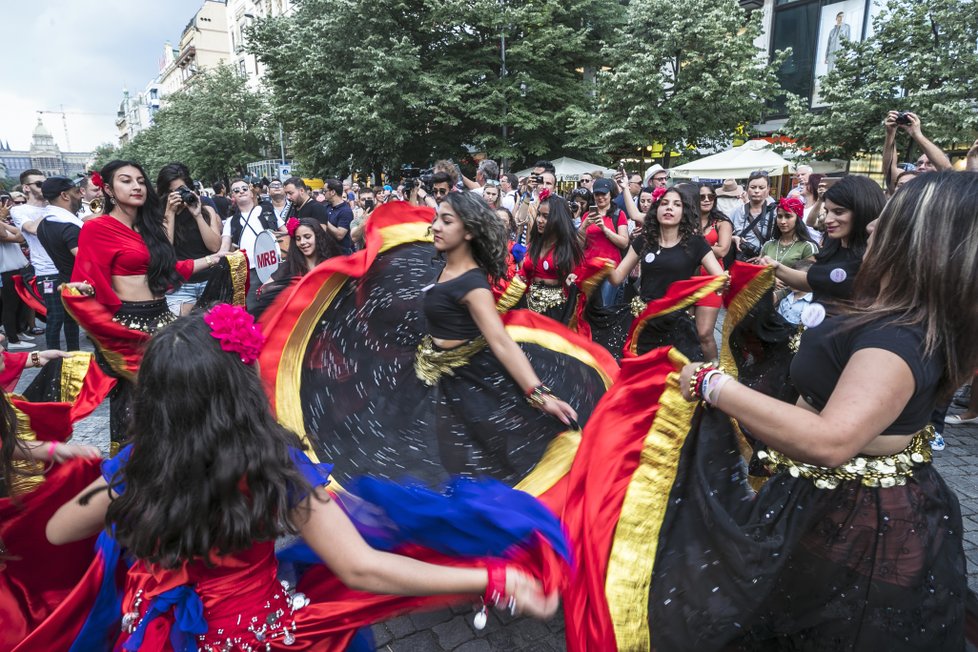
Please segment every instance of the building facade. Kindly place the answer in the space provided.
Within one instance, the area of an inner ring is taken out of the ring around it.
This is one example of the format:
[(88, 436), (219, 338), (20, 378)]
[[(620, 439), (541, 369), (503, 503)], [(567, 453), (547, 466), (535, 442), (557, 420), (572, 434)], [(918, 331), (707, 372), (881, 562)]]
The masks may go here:
[(251, 89), (257, 89), (264, 74), (264, 67), (254, 55), (246, 52), (246, 29), (257, 19), (291, 14), (293, 10), (293, 0), (227, 0), (227, 35), (233, 63), (238, 71), (247, 76)]
[(5, 169), (5, 176), (15, 178), (27, 169), (38, 169), (47, 176), (55, 176), (59, 175), (73, 177), (85, 172), (87, 166), (94, 156), (93, 152), (62, 152), (49, 131), (39, 118), (32, 135), (30, 150), (12, 150), (7, 143), (0, 146), (0, 166)]

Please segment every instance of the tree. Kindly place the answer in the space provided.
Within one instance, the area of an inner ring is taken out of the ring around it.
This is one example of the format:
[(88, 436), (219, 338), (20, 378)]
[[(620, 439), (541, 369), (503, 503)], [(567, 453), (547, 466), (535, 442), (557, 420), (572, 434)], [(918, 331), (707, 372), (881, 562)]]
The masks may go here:
[(978, 96), (973, 81), (978, 78), (978, 54), (975, 47), (978, 30), (978, 4), (973, 0), (890, 0), (873, 22), (873, 34), (861, 42), (844, 42), (838, 54), (835, 69), (821, 78), (821, 97), (830, 105), (823, 111), (811, 111), (806, 99), (794, 97), (789, 102), (790, 118), (783, 130), (819, 158), (851, 158), (860, 152), (880, 152), (883, 140), (882, 121), (888, 110), (910, 110), (920, 115), (927, 138), (944, 147), (957, 143), (971, 143), (978, 126)]
[[(495, 157), (525, 158), (562, 150), (567, 139), (567, 113), (575, 106), (583, 106), (588, 96), (579, 70), (595, 64), (600, 48), (594, 38), (595, 26), (608, 24), (619, 6), (599, 0), (542, 0), (530, 4), (509, 0), (447, 0), (437, 3), (396, 0), (299, 0), (292, 16), (263, 19), (249, 31), (249, 47), (267, 67), (267, 79), (273, 91), (276, 113), (290, 133), (298, 156), (308, 167), (341, 175), (353, 169), (381, 170), (405, 162), (424, 163), (443, 156), (461, 158), (473, 147)], [(507, 75), (501, 73), (501, 38), (507, 39)], [(506, 140), (501, 136), (504, 122), (508, 131)]]
[(769, 62), (753, 42), (761, 34), (760, 11), (748, 15), (737, 0), (689, 0), (680, 4), (671, 0), (631, 0), (622, 27), (608, 49), (608, 69), (597, 72), (593, 108), (575, 115), (574, 130), (580, 142), (612, 152), (634, 152), (636, 147), (660, 142), (666, 150), (666, 165), (671, 151), (727, 143), (738, 127), (761, 122), (767, 104), (781, 93), (775, 74), (785, 53), (776, 53)]
[(194, 177), (212, 181), (225, 178), (247, 163), (267, 158), (273, 142), (271, 125), (268, 120), (269, 106), (262, 95), (248, 89), (246, 77), (226, 65), (194, 77), (187, 87), (167, 97), (165, 106), (155, 114), (153, 126), (140, 132), (119, 150), (120, 157), (139, 161), (150, 170), (157, 170), (167, 163), (179, 161), (187, 165)]
[(93, 160), (92, 169), (99, 170), (107, 163), (112, 160), (119, 158), (119, 148), (115, 145), (111, 143), (102, 143), (96, 147), (93, 153)]

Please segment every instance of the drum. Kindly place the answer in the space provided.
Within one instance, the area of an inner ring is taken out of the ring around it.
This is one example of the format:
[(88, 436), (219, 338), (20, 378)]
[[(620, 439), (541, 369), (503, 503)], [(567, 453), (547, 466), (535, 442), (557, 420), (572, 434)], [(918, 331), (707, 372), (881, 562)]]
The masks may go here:
[(253, 254), (254, 258), (254, 268), (262, 284), (269, 281), (282, 262), (281, 251), (277, 239), (276, 231), (265, 230), (257, 235)]

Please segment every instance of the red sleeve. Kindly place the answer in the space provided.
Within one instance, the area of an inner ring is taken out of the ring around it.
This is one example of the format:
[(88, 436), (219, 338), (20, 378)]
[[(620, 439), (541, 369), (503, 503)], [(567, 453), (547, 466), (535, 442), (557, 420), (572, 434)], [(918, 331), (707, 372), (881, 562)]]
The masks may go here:
[(194, 272), (194, 260), (182, 260), (177, 262), (176, 266), (176, 270), (186, 281), (190, 278)]
[(113, 314), (120, 308), (121, 300), (114, 292), (111, 282), (111, 269), (112, 253), (118, 249), (118, 244), (97, 218), (84, 224), (79, 235), (77, 252), (71, 282), (88, 282), (94, 287), (96, 300), (103, 305)]
[(529, 283), (533, 279), (534, 275), (534, 270), (535, 266), (528, 252), (524, 257), (522, 264), (522, 274), (525, 280)]
[(4, 364), (3, 369), (0, 373), (0, 385), (6, 393), (12, 392), (25, 368), (28, 357), (28, 353), (11, 353), (3, 350), (2, 355)]

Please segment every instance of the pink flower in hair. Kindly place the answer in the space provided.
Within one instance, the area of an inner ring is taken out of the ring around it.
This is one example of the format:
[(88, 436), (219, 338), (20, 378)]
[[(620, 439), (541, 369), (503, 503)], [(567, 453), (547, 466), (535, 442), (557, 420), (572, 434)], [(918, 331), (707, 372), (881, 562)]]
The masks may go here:
[(300, 220), (294, 217), (292, 217), (287, 220), (286, 224), (286, 228), (289, 236), (294, 238), (295, 233), (297, 229), (300, 225)]
[(243, 363), (252, 364), (257, 360), (265, 340), (259, 326), (255, 324), (254, 317), (241, 307), (225, 303), (216, 305), (205, 315), (204, 320), (210, 327), (212, 336), (220, 342), (222, 350), (238, 354)]

